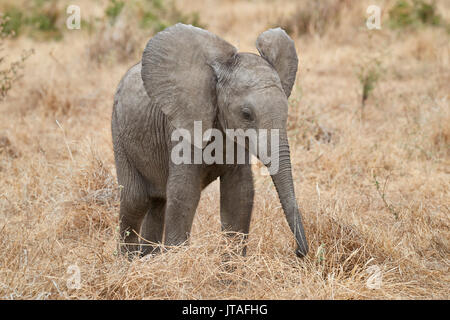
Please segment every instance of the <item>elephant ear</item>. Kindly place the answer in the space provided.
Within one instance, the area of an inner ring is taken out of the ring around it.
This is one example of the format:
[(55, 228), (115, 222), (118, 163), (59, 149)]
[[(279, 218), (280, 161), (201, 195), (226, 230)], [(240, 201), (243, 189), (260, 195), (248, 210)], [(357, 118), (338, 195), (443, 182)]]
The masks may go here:
[(202, 135), (207, 129), (212, 128), (216, 115), (216, 76), (212, 67), (225, 63), (236, 54), (236, 48), (224, 40), (205, 30), (189, 25), (177, 24), (158, 33), (149, 40), (143, 53), (141, 76), (146, 90), (153, 103), (163, 111), (175, 128), (188, 130), (190, 134), (190, 142), (197, 147), (203, 148), (207, 142), (194, 140), (194, 121), (202, 121)]
[(257, 38), (256, 45), (257, 49), (262, 57), (272, 65), (279, 75), (283, 89), (287, 97), (289, 97), (294, 84), (298, 67), (298, 59), (294, 42), (287, 34), (284, 30), (280, 28), (270, 29), (264, 32)]

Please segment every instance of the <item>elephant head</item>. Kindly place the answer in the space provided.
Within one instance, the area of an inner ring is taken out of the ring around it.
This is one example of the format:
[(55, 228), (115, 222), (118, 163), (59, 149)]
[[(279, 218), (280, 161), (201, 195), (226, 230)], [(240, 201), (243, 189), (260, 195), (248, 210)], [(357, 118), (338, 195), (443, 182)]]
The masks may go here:
[[(257, 38), (256, 45), (260, 55), (248, 53), (238, 53), (235, 47), (210, 32), (191, 26), (177, 24), (155, 35), (148, 43), (143, 53), (141, 74), (145, 88), (150, 98), (165, 114), (175, 128), (181, 128), (193, 133), (195, 121), (202, 121), (202, 131), (212, 128), (217, 119), (223, 129), (279, 129), (279, 145), (277, 157), (279, 169), (272, 177), (286, 217), (298, 245), (296, 252), (299, 257), (307, 254), (308, 248), (301, 217), (296, 201), (292, 176), (289, 146), (286, 131), (286, 125), (288, 110), (288, 101), (296, 76), (298, 61), (294, 43), (290, 37), (280, 28), (267, 30)], [(204, 147), (206, 142), (202, 141), (200, 148)]]

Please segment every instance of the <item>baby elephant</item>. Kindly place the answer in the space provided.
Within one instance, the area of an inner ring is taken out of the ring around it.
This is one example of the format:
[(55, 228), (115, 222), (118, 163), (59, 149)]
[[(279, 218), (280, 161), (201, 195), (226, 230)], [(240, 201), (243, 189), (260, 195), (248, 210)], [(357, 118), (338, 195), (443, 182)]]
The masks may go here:
[[(140, 252), (144, 255), (156, 251), (161, 243), (167, 246), (177, 246), (187, 242), (202, 189), (220, 177), (220, 217), (223, 231), (247, 238), (253, 205), (254, 191), (250, 155), (255, 155), (268, 167), (288, 223), (297, 243), (296, 254), (300, 257), (307, 255), (308, 247), (295, 196), (286, 126), (289, 98), (296, 76), (298, 61), (294, 42), (281, 28), (270, 29), (259, 36), (255, 43), (260, 55), (238, 52), (235, 47), (208, 31), (188, 25), (178, 24), (158, 33), (147, 43), (141, 61), (131, 68), (122, 79), (115, 95), (112, 117), (112, 134), (118, 181), (122, 187), (120, 206), (120, 249), (123, 254)], [(247, 132), (270, 132), (258, 144), (258, 151), (265, 146), (271, 150), (271, 158), (264, 157), (252, 147)], [(236, 141), (244, 135), (245, 143)], [(180, 137), (189, 142), (180, 143)], [(245, 254), (245, 244), (241, 253)]]

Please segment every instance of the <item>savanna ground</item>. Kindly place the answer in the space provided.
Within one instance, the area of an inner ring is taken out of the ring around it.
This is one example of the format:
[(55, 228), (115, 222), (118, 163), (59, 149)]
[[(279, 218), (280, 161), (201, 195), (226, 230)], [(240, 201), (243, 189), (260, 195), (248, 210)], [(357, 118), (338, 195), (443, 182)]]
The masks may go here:
[[(241, 1), (237, 0), (183, 1), (129, 1), (123, 7), (120, 1), (10, 1), (1, 2), (0, 11), (21, 16), (22, 25), (7, 24), (17, 35), (3, 40), (1, 71), (24, 54), (29, 57), (15, 69), (19, 77), (0, 104), (0, 299), (420, 299), (449, 299), (450, 227), (449, 221), (450, 151), (450, 51), (449, 30), (450, 2), (441, 0), (426, 8), (423, 2), (397, 1)], [(253, 44), (257, 36), (270, 27), (282, 25), (295, 40), (300, 61), (296, 84), (290, 99), (289, 132), (297, 199), (302, 212), (310, 248), (309, 256), (301, 260), (294, 255), (294, 242), (270, 178), (255, 171), (256, 194), (247, 257), (234, 256), (224, 267), (223, 256), (233, 248), (220, 231), (218, 186), (214, 184), (203, 192), (192, 230), (191, 244), (154, 257), (129, 262), (117, 254), (119, 193), (115, 172), (110, 129), (110, 119), (115, 89), (122, 75), (137, 61), (147, 41), (155, 32), (178, 20), (203, 26), (245, 51), (257, 52)], [(70, 4), (80, 5), (82, 19), (81, 30), (67, 30), (65, 8)], [(381, 30), (369, 30), (366, 26), (366, 9), (371, 3), (382, 7)], [(73, 288), (76, 268), (80, 271), (80, 288)]]

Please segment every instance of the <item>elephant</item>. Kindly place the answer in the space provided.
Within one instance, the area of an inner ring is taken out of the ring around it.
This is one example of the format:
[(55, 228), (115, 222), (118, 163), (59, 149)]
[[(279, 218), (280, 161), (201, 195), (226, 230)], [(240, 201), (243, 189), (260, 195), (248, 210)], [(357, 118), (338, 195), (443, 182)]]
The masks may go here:
[[(259, 54), (240, 52), (231, 44), (207, 30), (178, 23), (156, 34), (149, 40), (142, 54), (142, 60), (128, 70), (121, 80), (115, 93), (111, 125), (114, 155), (118, 182), (121, 187), (119, 220), (120, 224), (120, 252), (126, 255), (136, 254), (141, 256), (188, 243), (191, 228), (202, 190), (216, 179), (220, 179), (220, 209), (221, 229), (228, 235), (239, 235), (243, 237), (244, 243), (241, 254), (245, 255), (254, 198), (254, 184), (251, 164), (248, 160), (249, 150), (246, 143), (246, 160), (242, 163), (175, 163), (171, 159), (171, 154), (176, 144), (171, 137), (176, 130), (182, 129), (193, 134), (195, 122), (202, 122), (202, 133), (209, 129), (215, 129), (224, 133), (223, 140), (227, 139), (227, 130), (243, 128), (279, 130), (279, 147), (275, 157), (280, 169), (271, 176), (287, 221), (296, 241), (295, 254), (303, 258), (309, 251), (302, 220), (295, 195), (286, 125), (288, 113), (288, 99), (296, 78), (298, 59), (294, 42), (282, 28), (269, 29), (257, 37), (256, 46)], [(212, 141), (191, 141), (189, 145), (194, 149), (203, 150)]]

